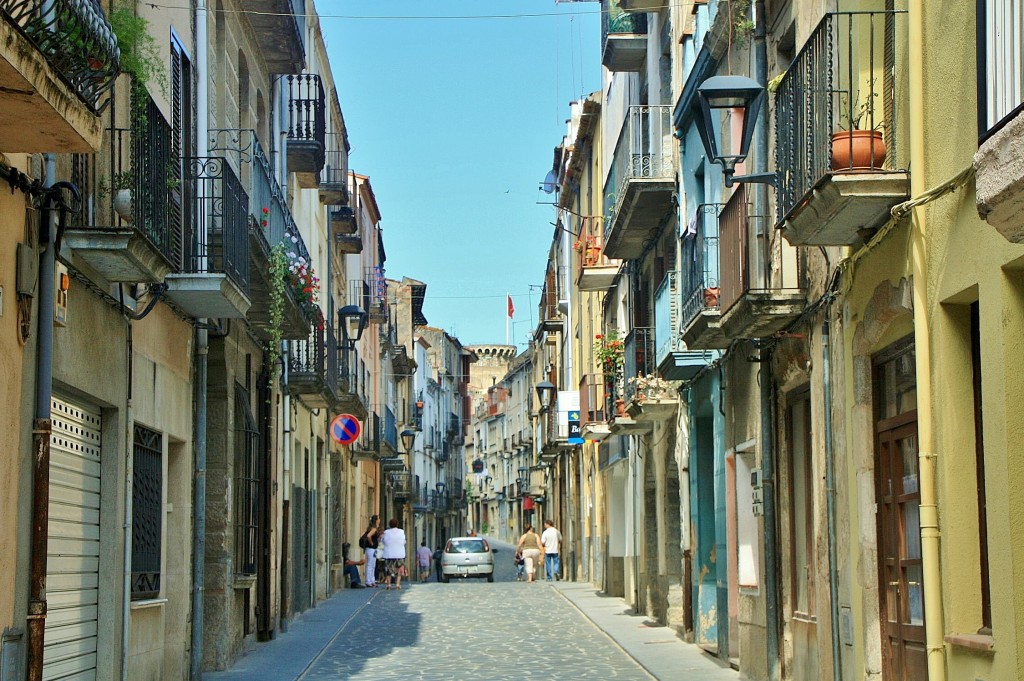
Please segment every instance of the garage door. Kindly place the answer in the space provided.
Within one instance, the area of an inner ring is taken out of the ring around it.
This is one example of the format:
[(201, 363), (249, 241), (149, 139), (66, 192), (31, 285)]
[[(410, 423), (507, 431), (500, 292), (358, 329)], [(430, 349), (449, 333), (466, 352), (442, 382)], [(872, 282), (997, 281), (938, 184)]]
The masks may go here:
[(84, 681), (96, 679), (98, 584), (100, 545), (100, 413), (98, 409), (79, 403), (53, 398), (52, 403), (52, 421), (47, 570), (47, 590), (48, 612), (45, 628), (44, 679)]

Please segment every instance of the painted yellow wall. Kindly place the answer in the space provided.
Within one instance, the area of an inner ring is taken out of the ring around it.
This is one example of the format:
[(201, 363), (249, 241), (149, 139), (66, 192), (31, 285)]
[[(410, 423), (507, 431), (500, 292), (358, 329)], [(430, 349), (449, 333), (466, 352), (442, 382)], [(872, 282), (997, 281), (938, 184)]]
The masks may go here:
[[(934, 409), (938, 460), (938, 496), (942, 538), (944, 635), (975, 634), (982, 625), (981, 610), (975, 434), (971, 385), (968, 304), (978, 301), (980, 313), (983, 425), (994, 653), (984, 655), (963, 646), (946, 643), (949, 679), (1012, 679), (1024, 675), (1024, 661), (1018, 651), (1024, 642), (1024, 621), (1016, 614), (1024, 608), (1024, 558), (1020, 558), (1024, 545), (1024, 471), (1018, 462), (1024, 434), (1015, 405), (1021, 404), (1024, 388), (1020, 361), (1024, 328), (1024, 246), (1011, 244), (978, 217), (973, 181), (966, 188), (921, 208), (928, 224), (929, 298), (933, 344)], [(925, 5), (925, 135), (926, 145), (925, 185), (931, 188), (971, 165), (977, 147), (976, 133), (975, 2), (959, 0)]]

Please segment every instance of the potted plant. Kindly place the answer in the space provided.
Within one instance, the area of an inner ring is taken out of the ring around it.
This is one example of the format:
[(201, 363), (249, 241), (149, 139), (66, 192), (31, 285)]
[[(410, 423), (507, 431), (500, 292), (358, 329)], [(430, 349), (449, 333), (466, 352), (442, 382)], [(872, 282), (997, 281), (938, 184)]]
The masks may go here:
[(842, 107), (840, 114), (840, 130), (831, 134), (831, 169), (838, 172), (847, 171), (880, 169), (884, 165), (886, 157), (886, 146), (881, 130), (885, 122), (880, 115), (876, 122), (874, 117), (875, 111), (873, 99), (877, 94), (872, 92), (862, 101), (856, 96), (852, 106)]
[(109, 192), (112, 198), (112, 206), (115, 212), (123, 221), (131, 223), (134, 217), (133, 208), (134, 203), (133, 199), (134, 177), (130, 171), (122, 171), (115, 174), (111, 177), (109, 189), (103, 180), (100, 181), (99, 195), (104, 196)]

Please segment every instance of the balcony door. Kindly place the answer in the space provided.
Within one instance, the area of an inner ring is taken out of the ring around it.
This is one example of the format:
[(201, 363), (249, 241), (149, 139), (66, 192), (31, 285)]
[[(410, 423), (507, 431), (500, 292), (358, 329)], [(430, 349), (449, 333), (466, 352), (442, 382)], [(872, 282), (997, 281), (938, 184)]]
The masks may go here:
[(876, 362), (876, 386), (879, 403), (876, 433), (879, 569), (884, 679), (888, 681), (925, 681), (927, 674), (924, 616), (924, 593), (920, 527), (920, 505), (915, 371), (912, 344), (903, 343), (880, 362)]

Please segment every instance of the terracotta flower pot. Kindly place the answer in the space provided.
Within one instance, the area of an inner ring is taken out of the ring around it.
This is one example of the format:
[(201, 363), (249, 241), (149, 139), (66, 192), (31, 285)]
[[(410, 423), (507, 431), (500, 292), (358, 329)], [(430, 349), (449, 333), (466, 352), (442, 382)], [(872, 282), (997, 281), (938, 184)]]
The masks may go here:
[(882, 168), (885, 162), (886, 154), (886, 145), (881, 131), (871, 130), (851, 130), (832, 133), (832, 145), (831, 170), (836, 171), (868, 170)]

